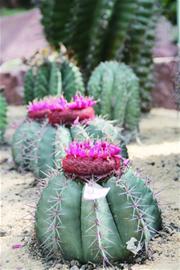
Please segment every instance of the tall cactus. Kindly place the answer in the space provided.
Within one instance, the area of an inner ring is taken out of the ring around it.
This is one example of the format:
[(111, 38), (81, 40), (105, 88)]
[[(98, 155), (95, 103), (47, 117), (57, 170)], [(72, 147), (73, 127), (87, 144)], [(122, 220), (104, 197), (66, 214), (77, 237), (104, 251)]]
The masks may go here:
[(84, 87), (83, 78), (82, 80), (82, 75), (79, 70), (78, 67), (66, 60), (61, 65), (61, 69), (60, 67), (62, 79), (62, 91), (67, 100), (70, 101), (77, 91), (83, 94), (85, 90)]
[(146, 185), (144, 180), (136, 176), (134, 172), (123, 164), (123, 160), (119, 154), (121, 149), (106, 142), (84, 142), (78, 143), (73, 142), (70, 146), (66, 156), (62, 162), (62, 171), (52, 173), (48, 178), (48, 185), (42, 192), (40, 199), (38, 203), (35, 218), (35, 231), (38, 240), (44, 253), (49, 256), (62, 257), (67, 260), (75, 259), (83, 263), (91, 262), (109, 264), (114, 261), (131, 261), (134, 255), (138, 253), (145, 246), (147, 247), (149, 241), (157, 232), (161, 227), (161, 212), (150, 188)]
[[(144, 109), (148, 107), (150, 103), (149, 101), (150, 97), (149, 93), (152, 88), (152, 79), (149, 75), (152, 71), (152, 50), (154, 38), (153, 38), (156, 26), (155, 19), (159, 2), (158, 0), (96, 0), (79, 0), (65, 1), (51, 0), (52, 8), (45, 6), (51, 1), (43, 0), (41, 10), (43, 17), (43, 24), (47, 38), (51, 44), (57, 46), (57, 40), (64, 43), (67, 47), (73, 50), (80, 66), (85, 72), (85, 77), (87, 80), (91, 72), (101, 61), (112, 60), (123, 60), (124, 63), (131, 66), (140, 78), (142, 107)], [(54, 38), (52, 36), (54, 32), (58, 32)], [(51, 19), (51, 24), (47, 21)], [(139, 70), (144, 70), (144, 74)], [(147, 46), (143, 46), (146, 42)]]
[(140, 115), (140, 108), (139, 87), (138, 80), (136, 76), (130, 68), (124, 64), (120, 64), (115, 61), (108, 61), (100, 64), (93, 72), (88, 83), (88, 93), (100, 102), (96, 106), (96, 111), (98, 114), (107, 115), (109, 119), (113, 119), (117, 120), (118, 124), (132, 130), (137, 128), (138, 126)]
[(128, 65), (132, 67), (135, 72), (140, 79), (140, 93), (142, 102), (141, 106), (143, 111), (148, 111), (151, 106), (151, 97), (150, 93), (153, 88), (153, 66), (152, 51), (154, 43), (155, 33), (155, 29), (158, 18), (159, 13), (159, 9), (155, 0), (151, 1), (142, 0), (138, 0), (139, 6), (136, 12), (136, 16), (129, 30), (128, 34), (128, 38), (125, 44), (125, 49), (122, 58)]
[[(116, 55), (119, 48), (123, 44), (126, 37), (126, 32), (134, 16), (134, 11), (136, 8), (136, 1), (128, 0), (129, 1), (105, 0), (94, 0), (90, 1), (86, 0), (75, 0), (63, 2), (63, 1), (52, 0), (50, 5), (49, 0), (43, 0), (40, 6), (43, 17), (42, 22), (44, 26), (46, 36), (50, 43), (57, 46), (59, 40), (67, 46), (73, 49), (82, 67), (89, 72), (102, 60)], [(51, 23), (49, 23), (50, 17), (51, 19)]]
[(5, 99), (2, 95), (1, 93), (0, 96), (0, 143), (4, 142), (3, 141), (3, 138), (5, 130), (7, 123), (7, 104)]

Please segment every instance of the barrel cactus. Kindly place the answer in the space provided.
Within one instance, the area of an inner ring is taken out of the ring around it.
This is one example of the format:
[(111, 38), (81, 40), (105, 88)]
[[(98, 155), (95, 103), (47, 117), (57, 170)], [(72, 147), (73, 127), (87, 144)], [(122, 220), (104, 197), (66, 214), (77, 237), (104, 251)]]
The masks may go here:
[(59, 95), (63, 94), (69, 101), (74, 94), (78, 91), (82, 93), (85, 91), (83, 82), (82, 75), (79, 69), (75, 64), (70, 62), (67, 57), (62, 56), (57, 54), (51, 58), (51, 54), (50, 56), (39, 55), (41, 56), (35, 61), (31, 61), (31, 67), (27, 72), (25, 76), (24, 83), (24, 95), (25, 103), (28, 103), (34, 99), (40, 99), (46, 96), (51, 95)]
[(7, 123), (7, 104), (5, 99), (2, 95), (1, 93), (0, 95), (0, 143), (4, 141), (3, 140), (5, 130)]
[(84, 140), (92, 137), (95, 139), (106, 139), (110, 142), (113, 142), (117, 144), (123, 144), (123, 155), (127, 157), (127, 152), (126, 147), (123, 143), (121, 135), (121, 130), (117, 127), (113, 126), (109, 121), (99, 117), (95, 117), (95, 113), (93, 107), (96, 102), (91, 98), (76, 95), (73, 101), (68, 103), (66, 99), (62, 97), (58, 98), (53, 97), (44, 99), (44, 100), (30, 104), (28, 108), (28, 117), (16, 131), (13, 138), (12, 149), (13, 157), (17, 167), (33, 171), (37, 177), (45, 177), (45, 175), (48, 171), (50, 167), (60, 167), (62, 162), (58, 162), (65, 156), (65, 150), (72, 140)]
[(77, 259), (82, 263), (88, 262), (110, 264), (114, 261), (131, 261), (134, 255), (138, 253), (143, 247), (147, 247), (149, 241), (161, 227), (161, 213), (156, 201), (151, 190), (145, 183), (145, 181), (136, 175), (129, 166), (127, 160), (122, 157), (120, 148), (105, 141), (91, 141), (87, 141), (71, 143), (62, 162), (62, 170), (53, 172), (48, 178), (48, 184), (43, 190), (37, 206), (35, 217), (35, 230), (37, 239), (45, 255), (57, 258), (62, 257), (67, 260)]
[(137, 129), (140, 117), (140, 108), (139, 85), (138, 80), (136, 76), (130, 68), (124, 64), (121, 64), (115, 61), (111, 61), (107, 62), (104, 62), (97, 66), (93, 72), (89, 80), (88, 85), (88, 93), (98, 100), (99, 98), (100, 102), (96, 106), (96, 111), (98, 114), (107, 115), (111, 119), (115, 119), (119, 125), (131, 130)]

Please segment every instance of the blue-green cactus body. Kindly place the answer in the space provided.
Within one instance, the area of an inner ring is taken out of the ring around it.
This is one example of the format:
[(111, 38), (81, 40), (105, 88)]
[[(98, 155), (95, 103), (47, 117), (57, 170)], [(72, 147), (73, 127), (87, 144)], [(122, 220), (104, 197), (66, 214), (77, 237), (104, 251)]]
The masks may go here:
[(161, 227), (161, 213), (150, 189), (145, 184), (144, 180), (136, 177), (132, 170), (129, 170), (120, 177), (112, 177), (108, 178), (95, 187), (109, 187), (110, 189), (106, 197), (95, 199), (86, 199), (85, 194), (85, 183), (68, 178), (61, 172), (55, 176), (50, 176), (48, 185), (43, 191), (37, 206), (35, 224), (36, 236), (45, 253), (57, 257), (62, 257), (69, 260), (75, 259), (85, 263), (90, 261), (96, 263), (108, 263), (111, 261), (131, 261), (134, 254), (147, 245), (150, 239)]
[[(80, 219), (80, 215), (81, 209), (80, 210), (81, 200), (81, 192), (82, 188), (80, 183), (69, 181), (61, 174), (61, 178), (57, 177), (53, 177), (52, 182), (51, 180), (48, 187), (43, 193), (38, 205), (36, 215), (37, 219), (36, 228), (36, 232), (39, 236), (39, 240), (41, 243), (43, 248), (48, 254), (50, 250), (54, 250), (57, 256), (63, 254), (64, 258), (69, 260), (75, 258), (81, 261), (82, 259), (82, 251)], [(47, 216), (47, 220), (43, 217)]]
[(12, 155), (15, 163), (18, 168), (29, 170), (30, 168), (30, 162), (32, 157), (32, 153), (34, 150), (35, 143), (38, 137), (38, 133), (40, 129), (40, 124), (34, 121), (28, 121), (23, 122), (18, 128), (17, 128), (12, 141)]
[(0, 143), (3, 142), (4, 138), (4, 134), (7, 123), (7, 104), (5, 99), (0, 93)]

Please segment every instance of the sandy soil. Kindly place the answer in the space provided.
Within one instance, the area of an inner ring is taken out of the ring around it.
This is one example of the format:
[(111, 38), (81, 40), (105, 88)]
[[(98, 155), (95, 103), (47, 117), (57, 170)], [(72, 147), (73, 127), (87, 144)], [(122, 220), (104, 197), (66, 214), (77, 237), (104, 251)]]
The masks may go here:
[[(178, 243), (178, 229), (180, 225), (180, 214), (179, 210), (180, 202), (179, 196), (180, 164), (180, 124), (180, 119), (178, 119), (177, 112), (163, 109), (155, 109), (148, 115), (143, 117), (140, 125), (141, 133), (140, 140), (142, 144), (133, 143), (129, 145), (129, 150), (130, 156), (133, 161), (133, 166), (142, 170), (141, 174), (148, 176), (151, 180), (151, 185), (157, 195), (162, 211), (164, 222), (164, 228), (160, 236), (156, 237), (150, 244), (150, 258), (143, 262), (136, 260), (136, 265), (124, 265), (120, 268), (115, 267), (112, 269), (143, 270), (176, 270), (180, 269), (180, 247)], [(95, 269), (90, 265), (81, 267), (72, 262), (70, 266), (64, 265), (60, 262), (55, 263), (51, 262), (46, 262), (37, 254), (35, 257), (29, 249), (33, 233), (33, 220), (31, 214), (34, 210), (33, 206), (38, 197), (37, 192), (37, 187), (33, 185), (34, 181), (34, 177), (31, 173), (21, 174), (16, 171), (13, 164), (9, 145), (1, 146), (0, 153), (0, 164), (1, 186), (2, 201), (1, 210), (1, 227), (0, 231), (1, 249), (1, 256), (0, 269), (5, 270), (42, 270), (46, 269), (53, 270), (60, 269), (64, 270), (69, 269), (75, 270), (82, 269)], [(9, 126), (6, 133), (6, 141), (10, 143), (14, 130), (25, 114), (24, 107), (10, 107), (8, 115), (9, 119)]]

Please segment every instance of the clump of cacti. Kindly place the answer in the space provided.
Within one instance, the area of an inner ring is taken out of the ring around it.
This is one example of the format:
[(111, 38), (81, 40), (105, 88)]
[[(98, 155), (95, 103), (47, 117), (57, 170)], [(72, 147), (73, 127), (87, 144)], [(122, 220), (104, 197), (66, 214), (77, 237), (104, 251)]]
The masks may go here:
[(59, 95), (63, 94), (69, 101), (73, 95), (78, 91), (84, 93), (85, 90), (81, 72), (80, 72), (79, 68), (66, 57), (61, 54), (53, 53), (47, 55), (47, 53), (44, 55), (43, 53), (33, 57), (36, 58), (30, 61), (30, 68), (27, 72), (25, 76), (24, 83), (24, 95), (25, 103), (29, 103), (31, 101), (36, 98), (39, 99), (49, 95)]
[(142, 107), (144, 111), (150, 108), (150, 92), (153, 86), (153, 81), (152, 68), (152, 51), (157, 18), (159, 17), (159, 6), (161, 6), (158, 0), (107, 0), (67, 0), (67, 2), (55, 0), (42, 0), (40, 6), (42, 17), (42, 21), (47, 39), (53, 46), (58, 47), (59, 41), (63, 42), (67, 48), (73, 50), (79, 64), (85, 72), (88, 77), (93, 69), (102, 61), (115, 59), (121, 60), (128, 65), (132, 67), (140, 79)]
[(129, 168), (128, 161), (121, 156), (121, 149), (118, 147), (105, 141), (98, 141), (94, 142), (89, 140), (81, 142), (73, 142), (67, 150), (66, 155), (62, 162), (62, 170), (53, 172), (48, 178), (48, 184), (42, 193), (37, 206), (35, 217), (35, 228), (36, 236), (43, 251), (48, 257), (63, 258), (67, 260), (78, 260), (82, 263), (88, 262), (110, 264), (114, 261), (118, 261), (123, 262), (132, 261), (134, 255), (137, 255), (144, 247), (147, 249), (149, 240), (154, 236), (161, 227), (161, 213), (152, 192), (143, 179), (139, 177)]
[[(102, 118), (96, 117), (93, 107), (96, 103), (92, 98), (76, 95), (70, 103), (63, 97), (58, 98), (52, 97), (47, 98), (41, 101), (35, 102), (29, 105), (27, 118), (16, 131), (13, 138), (12, 149), (13, 157), (17, 167), (33, 171), (37, 177), (44, 177), (50, 167), (60, 167), (61, 165), (60, 160), (65, 156), (65, 148), (74, 140), (82, 140), (90, 138), (99, 139), (104, 139), (117, 144), (122, 144), (121, 130), (117, 127), (113, 126), (110, 122)], [(127, 156), (126, 146), (124, 144), (123, 148), (124, 150), (123, 155)]]
[(91, 76), (88, 83), (88, 93), (96, 99), (100, 101), (96, 106), (96, 111), (98, 114), (107, 115), (109, 119), (115, 119), (119, 125), (131, 130), (137, 129), (140, 117), (140, 107), (139, 84), (138, 79), (134, 73), (131, 68), (124, 64), (121, 64), (115, 61), (102, 62), (98, 67), (96, 67)]
[(4, 138), (4, 134), (7, 123), (7, 104), (5, 99), (3, 95), (1, 93), (0, 95), (0, 143), (2, 143)]

